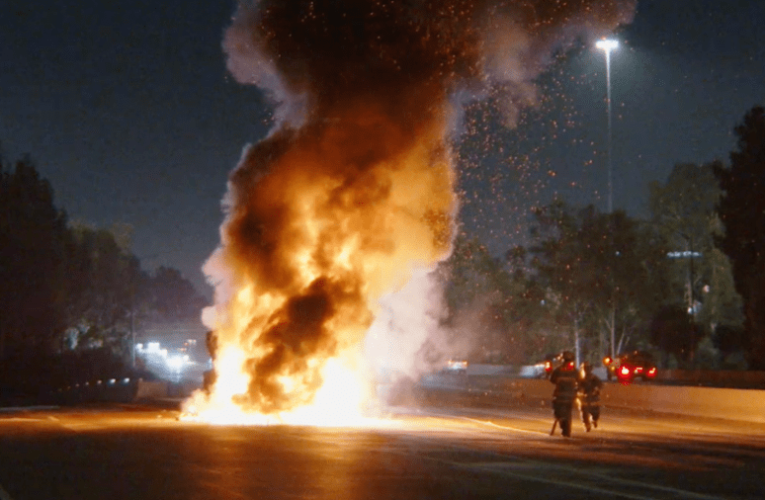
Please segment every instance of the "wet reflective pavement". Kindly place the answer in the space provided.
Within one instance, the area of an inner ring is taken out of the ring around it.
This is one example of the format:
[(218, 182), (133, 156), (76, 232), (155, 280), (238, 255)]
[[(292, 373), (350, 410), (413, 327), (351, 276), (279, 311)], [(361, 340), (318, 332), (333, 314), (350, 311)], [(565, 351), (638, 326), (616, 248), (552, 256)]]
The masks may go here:
[(0, 500), (175, 499), (472, 499), (476, 498), (551, 499), (631, 498), (636, 499), (758, 499), (765, 497), (765, 424), (645, 414), (606, 409), (600, 428), (588, 434), (577, 424), (572, 439), (549, 435), (551, 423), (549, 408), (531, 404), (505, 409), (454, 408), (390, 409), (384, 414), (389, 420), (363, 428), (265, 427), (221, 427), (178, 421), (176, 410), (136, 405), (0, 412)]

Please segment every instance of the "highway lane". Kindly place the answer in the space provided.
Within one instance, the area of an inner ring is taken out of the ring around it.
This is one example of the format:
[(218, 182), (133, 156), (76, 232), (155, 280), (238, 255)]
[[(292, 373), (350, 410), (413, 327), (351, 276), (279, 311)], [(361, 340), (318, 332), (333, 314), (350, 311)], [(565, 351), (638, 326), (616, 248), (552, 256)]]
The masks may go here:
[(502, 408), (453, 407), (431, 397), (421, 408), (399, 407), (382, 410), (368, 427), (346, 428), (213, 426), (177, 420), (177, 410), (141, 405), (108, 406), (0, 412), (0, 500), (175, 499), (471, 499), (475, 498), (550, 499), (762, 499), (765, 495), (765, 424), (694, 418), (605, 409), (601, 428), (586, 434), (581, 425), (575, 426), (573, 438), (550, 436), (551, 412), (544, 402), (529, 402)]

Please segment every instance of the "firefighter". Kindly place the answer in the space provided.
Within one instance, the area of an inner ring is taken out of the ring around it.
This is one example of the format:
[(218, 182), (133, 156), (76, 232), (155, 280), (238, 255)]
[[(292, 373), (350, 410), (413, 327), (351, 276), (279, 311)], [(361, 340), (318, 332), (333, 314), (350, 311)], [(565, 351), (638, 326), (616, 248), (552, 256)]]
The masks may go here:
[[(218, 341), (217, 334), (213, 331), (208, 331), (206, 334), (206, 346), (211, 359), (214, 363), (218, 348)], [(203, 390), (210, 395), (210, 392), (217, 379), (217, 374), (214, 368), (208, 370), (203, 373)]]
[(584, 361), (581, 365), (579, 382), (578, 383), (578, 397), (580, 406), (581, 416), (587, 432), (590, 432), (592, 427), (597, 428), (600, 415), (600, 394), (603, 384), (600, 378), (593, 373), (591, 364)]
[(562, 364), (554, 370), (550, 377), (550, 381), (556, 386), (553, 395), (553, 407), (555, 420), (552, 433), (554, 433), (556, 423), (559, 423), (563, 436), (570, 437), (571, 431), (572, 408), (577, 395), (578, 377), (575, 367), (574, 355), (569, 351), (565, 351), (561, 354)]

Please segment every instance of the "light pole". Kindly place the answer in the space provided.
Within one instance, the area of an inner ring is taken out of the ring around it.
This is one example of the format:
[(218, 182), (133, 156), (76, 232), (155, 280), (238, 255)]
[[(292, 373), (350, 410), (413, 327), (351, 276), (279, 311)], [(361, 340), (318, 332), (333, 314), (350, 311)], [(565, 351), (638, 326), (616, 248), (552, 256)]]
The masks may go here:
[(610, 61), (610, 52), (618, 47), (618, 41), (610, 39), (603, 39), (596, 42), (596, 47), (604, 51), (605, 55), (607, 88), (607, 106), (608, 128), (608, 192), (608, 213), (611, 214), (613, 210), (612, 175), (612, 103), (611, 94)]
[[(607, 89), (607, 106), (608, 134), (607, 138), (608, 146), (607, 169), (608, 191), (607, 206), (608, 210), (609, 220), (613, 211), (613, 194), (612, 171), (612, 114), (610, 72), (610, 52), (618, 47), (618, 41), (610, 39), (601, 39), (596, 44), (597, 48), (603, 50), (605, 54)], [(613, 294), (613, 269), (612, 272), (612, 303), (610, 323), (610, 351), (611, 359), (615, 358), (615, 306)]]

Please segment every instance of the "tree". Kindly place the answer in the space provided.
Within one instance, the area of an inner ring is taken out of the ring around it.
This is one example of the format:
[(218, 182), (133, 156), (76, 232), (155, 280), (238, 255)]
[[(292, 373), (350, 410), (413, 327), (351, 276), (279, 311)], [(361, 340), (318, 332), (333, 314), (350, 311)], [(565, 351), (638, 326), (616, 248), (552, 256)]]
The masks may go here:
[(147, 299), (152, 318), (158, 321), (183, 321), (200, 318), (201, 309), (205, 307), (207, 302), (205, 298), (198, 294), (192, 283), (185, 278), (178, 270), (170, 267), (160, 266), (153, 274), (147, 282)]
[(0, 165), (0, 303), (3, 309), (0, 318), (0, 359), (16, 356), (27, 357), (36, 353), (53, 351), (57, 337), (65, 325), (65, 289), (64, 260), (67, 237), (66, 224), (66, 214), (56, 208), (53, 202), (53, 191), (47, 180), (42, 180), (30, 158), (24, 158), (16, 162), (12, 173)]
[(119, 245), (112, 232), (104, 229), (95, 229), (82, 225), (71, 227), (73, 242), (70, 248), (67, 271), (69, 296), (68, 324), (70, 328), (69, 347), (80, 349), (107, 347), (126, 356), (130, 349), (128, 338), (136, 311), (141, 310), (147, 277), (141, 269), (139, 259)]
[(653, 343), (664, 353), (673, 355), (676, 360), (688, 360), (690, 354), (694, 349), (701, 337), (696, 324), (692, 322), (691, 317), (683, 305), (675, 303), (666, 305), (660, 308), (652, 319), (650, 329), (650, 336)]
[[(671, 310), (685, 310), (690, 323), (700, 325), (704, 334), (715, 336), (718, 325), (739, 326), (743, 320), (740, 299), (733, 285), (729, 260), (715, 245), (715, 239), (723, 235), (723, 229), (717, 211), (721, 193), (714, 171), (722, 167), (719, 161), (705, 165), (677, 164), (664, 184), (655, 181), (649, 185), (650, 197), (651, 220), (663, 245), (670, 250), (668, 256), (671, 263), (667, 280), (669, 290), (666, 306)], [(682, 344), (686, 350), (680, 358), (693, 359), (694, 344), (689, 341)], [(696, 328), (684, 327), (683, 331), (696, 333)]]
[[(445, 295), (449, 311), (448, 321), (451, 327), (461, 332), (468, 330), (474, 347), (472, 356), (484, 360), (519, 363), (528, 361), (529, 357), (538, 354), (544, 340), (534, 334), (534, 324), (540, 313), (534, 310), (534, 304), (539, 304), (539, 298), (531, 298), (534, 294), (522, 270), (523, 250), (517, 248), (515, 254), (509, 251), (507, 261), (492, 256), (485, 245), (475, 238), (471, 239), (462, 234), (456, 239), (453, 253), (448, 260), (440, 265), (438, 271), (442, 280), (446, 284)], [(508, 271), (508, 264), (513, 272)]]
[(625, 346), (632, 337), (646, 329), (646, 319), (661, 301), (655, 292), (661, 288), (654, 286), (655, 268), (661, 266), (661, 249), (654, 246), (650, 233), (620, 211), (609, 214), (600, 214), (591, 206), (577, 211), (560, 200), (535, 212), (541, 237), (539, 242), (530, 249), (537, 275), (547, 291), (545, 296), (558, 320), (569, 328), (571, 344), (579, 345), (580, 340), (593, 345), (597, 343), (601, 354), (606, 351), (606, 339), (613, 328), (618, 334), (619, 346)]
[(733, 128), (737, 139), (737, 149), (730, 154), (731, 167), (717, 166), (714, 171), (723, 193), (718, 206), (719, 216), (725, 228), (725, 234), (716, 240), (717, 245), (731, 259), (734, 283), (744, 302), (745, 328), (748, 339), (752, 365), (765, 370), (765, 289), (762, 285), (765, 281), (765, 198), (762, 193), (765, 188), (765, 108), (758, 106), (747, 112), (742, 123)]

